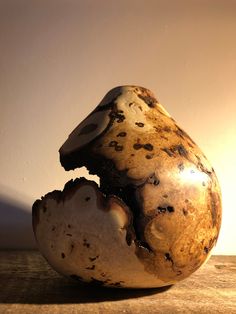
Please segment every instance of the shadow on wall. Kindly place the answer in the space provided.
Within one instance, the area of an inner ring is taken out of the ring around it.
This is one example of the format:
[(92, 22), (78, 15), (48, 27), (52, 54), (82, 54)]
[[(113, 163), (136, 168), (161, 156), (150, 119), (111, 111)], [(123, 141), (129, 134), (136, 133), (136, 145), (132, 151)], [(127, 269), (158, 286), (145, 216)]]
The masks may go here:
[(0, 198), (0, 249), (31, 249), (36, 248), (36, 244), (34, 238), (32, 227), (31, 216), (31, 209), (24, 205), (16, 202), (6, 197), (1, 195)]

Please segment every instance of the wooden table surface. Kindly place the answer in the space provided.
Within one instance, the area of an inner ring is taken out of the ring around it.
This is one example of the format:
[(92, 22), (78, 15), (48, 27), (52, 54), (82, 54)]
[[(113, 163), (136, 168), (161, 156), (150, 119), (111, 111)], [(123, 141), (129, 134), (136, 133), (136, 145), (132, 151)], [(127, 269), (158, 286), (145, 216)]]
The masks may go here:
[(71, 314), (78, 313), (142, 313), (146, 314), (151, 313), (195, 313), (199, 314), (204, 313), (236, 313), (236, 256), (213, 256), (205, 265), (189, 278), (169, 288), (138, 290), (111, 289), (99, 287), (93, 287), (62, 277), (52, 270), (41, 255), (36, 251), (0, 251), (0, 314), (11, 313), (21, 314), (61, 313)]

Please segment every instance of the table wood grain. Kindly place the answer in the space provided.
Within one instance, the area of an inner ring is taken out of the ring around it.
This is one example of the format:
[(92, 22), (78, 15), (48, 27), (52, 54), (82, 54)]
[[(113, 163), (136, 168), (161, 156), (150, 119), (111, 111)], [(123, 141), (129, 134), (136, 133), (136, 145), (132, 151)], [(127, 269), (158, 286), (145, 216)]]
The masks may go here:
[(120, 289), (112, 289), (92, 286), (80, 283), (59, 275), (50, 267), (38, 251), (0, 251), (0, 313), (32, 314), (36, 313), (39, 314), (44, 313), (51, 314), (64, 313), (68, 314), (81, 313), (103, 313), (142, 313), (146, 314), (151, 313), (195, 313), (199, 314), (204, 313), (236, 313), (236, 256), (214, 256), (200, 269), (187, 279), (173, 286), (167, 288), (130, 290)]

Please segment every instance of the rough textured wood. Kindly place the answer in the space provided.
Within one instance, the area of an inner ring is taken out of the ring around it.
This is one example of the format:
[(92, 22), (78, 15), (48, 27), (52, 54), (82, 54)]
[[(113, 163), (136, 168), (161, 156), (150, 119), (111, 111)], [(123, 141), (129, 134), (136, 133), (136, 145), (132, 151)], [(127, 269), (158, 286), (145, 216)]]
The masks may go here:
[(94, 313), (186, 313), (236, 313), (236, 256), (213, 256), (203, 267), (190, 277), (182, 282), (174, 286), (163, 289), (135, 290), (107, 289), (100, 287), (92, 287), (63, 277), (54, 272), (37, 251), (0, 251), (0, 313), (15, 313), (20, 314), (49, 313)]

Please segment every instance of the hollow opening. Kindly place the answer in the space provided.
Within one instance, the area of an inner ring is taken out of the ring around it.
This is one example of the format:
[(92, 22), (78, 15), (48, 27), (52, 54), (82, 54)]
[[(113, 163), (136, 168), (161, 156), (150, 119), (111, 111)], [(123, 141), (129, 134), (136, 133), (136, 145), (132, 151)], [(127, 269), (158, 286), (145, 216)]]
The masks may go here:
[[(92, 154), (89, 147), (85, 145), (85, 147), (66, 155), (60, 154), (60, 161), (65, 170), (79, 169), (79, 175), (83, 175), (86, 179), (97, 182), (99, 191), (103, 193), (106, 198), (113, 195), (121, 200), (127, 206), (128, 206), (132, 214), (132, 225), (135, 235), (135, 242), (137, 246), (147, 249), (148, 251), (152, 251), (145, 238), (144, 234), (144, 230), (147, 223), (147, 219), (142, 212), (142, 201), (137, 192), (140, 187), (147, 181), (147, 177), (140, 180), (132, 181), (127, 175), (127, 170), (123, 170), (121, 171), (117, 170), (112, 160), (98, 154), (94, 151)], [(158, 180), (155, 184), (159, 184)], [(129, 241), (126, 242), (130, 245)]]

